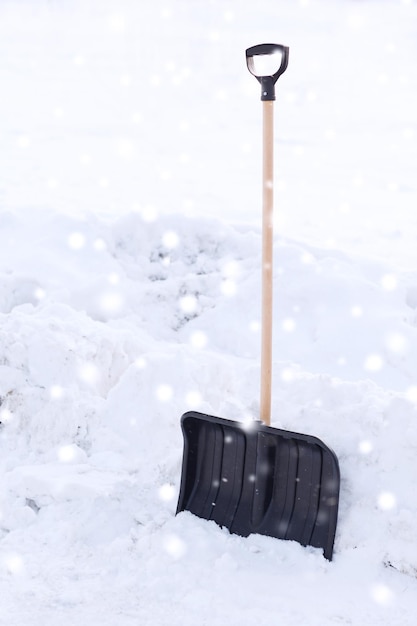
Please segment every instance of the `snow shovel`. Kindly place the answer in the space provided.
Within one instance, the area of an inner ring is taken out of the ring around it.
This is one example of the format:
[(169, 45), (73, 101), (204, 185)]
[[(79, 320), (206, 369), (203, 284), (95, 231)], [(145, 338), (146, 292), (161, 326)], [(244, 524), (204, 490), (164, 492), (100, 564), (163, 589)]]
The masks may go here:
[(177, 512), (188, 511), (203, 519), (212, 520), (232, 533), (245, 537), (253, 533), (294, 541), (321, 549), (328, 560), (332, 559), (338, 512), (340, 477), (338, 461), (333, 451), (316, 437), (271, 427), (272, 331), (273, 163), (273, 106), (276, 79), (287, 69), (289, 48), (276, 44), (261, 44), (245, 50), (248, 69), (261, 84), (261, 99), (263, 103), (263, 230), (261, 374), (260, 419), (249, 423), (235, 421), (191, 411), (182, 415), (181, 424), (184, 441), (182, 472)]

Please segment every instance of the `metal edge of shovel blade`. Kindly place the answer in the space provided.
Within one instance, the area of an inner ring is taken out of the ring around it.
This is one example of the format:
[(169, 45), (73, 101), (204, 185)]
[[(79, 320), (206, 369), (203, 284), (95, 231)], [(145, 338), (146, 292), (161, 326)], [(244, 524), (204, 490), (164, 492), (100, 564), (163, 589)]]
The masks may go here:
[(274, 428), (255, 421), (250, 423), (234, 421), (192, 411), (180, 417), (184, 443), (181, 482), (176, 513), (188, 511), (201, 518), (215, 521), (220, 527), (226, 527), (231, 533), (246, 537), (253, 532), (281, 539), (294, 540), (302, 545), (322, 548), (325, 558), (332, 559), (339, 503), (340, 475), (338, 460), (334, 452), (319, 439), (313, 436)]

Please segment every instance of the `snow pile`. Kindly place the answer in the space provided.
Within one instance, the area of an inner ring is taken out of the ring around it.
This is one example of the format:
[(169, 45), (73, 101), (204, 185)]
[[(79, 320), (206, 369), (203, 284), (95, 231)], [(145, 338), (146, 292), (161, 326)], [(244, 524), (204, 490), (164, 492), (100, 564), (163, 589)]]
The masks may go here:
[[(290, 624), (303, 621), (303, 610), (295, 601), (302, 583), (317, 624), (329, 623), (347, 615), (357, 624), (367, 614), (405, 624), (414, 602), (417, 556), (414, 539), (417, 499), (412, 486), (417, 446), (416, 387), (410, 384), (416, 329), (405, 293), (410, 293), (409, 274), (398, 275), (396, 289), (386, 289), (386, 267), (276, 239), (276, 296), (273, 425), (319, 436), (338, 452), (342, 476), (341, 507), (334, 562), (329, 565), (317, 551), (259, 536), (243, 540), (186, 513), (174, 518), (181, 468), (182, 443), (179, 426), (180, 414), (191, 408), (234, 419), (256, 417), (259, 382), (259, 317), (258, 294), (260, 234), (254, 230), (234, 229), (214, 220), (194, 220), (173, 216), (148, 223), (138, 214), (108, 224), (95, 218), (86, 223), (44, 214), (26, 218), (36, 264), (19, 252), (12, 272), (3, 271), (1, 399), (3, 578), (10, 607), (23, 590), (32, 595), (40, 584), (48, 590), (33, 601), (42, 624), (54, 619), (55, 612), (94, 623), (116, 623), (106, 614), (121, 611), (121, 624), (134, 618), (157, 624), (193, 623), (201, 612), (220, 625), (228, 610), (250, 625), (258, 614), (265, 624), (276, 602), (269, 589), (278, 588)], [(9, 218), (9, 229), (24, 236), (18, 220)], [(381, 338), (399, 335), (393, 351)], [(74, 247), (75, 233), (83, 233), (82, 244)], [(208, 582), (195, 590), (193, 582), (202, 579)], [(348, 303), (361, 302), (361, 314)], [(385, 346), (372, 357), (375, 345)]]
[[(413, 2), (278, 2), (259, 1), (256, 14), (247, 6), (211, 2), (203, 9), (186, 0), (174, 6), (157, 2), (149, 8), (124, 0), (116, 10), (110, 2), (1, 3), (2, 78), (9, 87), (0, 120), (6, 153), (0, 153), (3, 181), (0, 193), (0, 624), (163, 626), (276, 624), (331, 626), (335, 624), (413, 626), (417, 604), (417, 494), (415, 488), (417, 448), (417, 275), (415, 271), (415, 188), (413, 167), (415, 125), (413, 57)], [(280, 105), (280, 151), (277, 186), (280, 203), (275, 240), (273, 426), (318, 436), (337, 453), (343, 478), (334, 560), (329, 564), (318, 550), (258, 535), (243, 539), (185, 512), (175, 516), (182, 461), (181, 413), (193, 409), (235, 420), (258, 417), (260, 329), (260, 271), (259, 176), (252, 171), (260, 150), (253, 145), (260, 127), (259, 93), (245, 78), (244, 47), (277, 38), (277, 27), (292, 54)], [(383, 41), (385, 67), (374, 68)], [(394, 155), (386, 163), (381, 136)], [(155, 32), (161, 33), (161, 47), (152, 47)], [(328, 50), (336, 50), (340, 61), (334, 66)], [(160, 98), (164, 83), (169, 102)], [(189, 85), (195, 79), (192, 107)], [(358, 151), (358, 140), (370, 136)]]

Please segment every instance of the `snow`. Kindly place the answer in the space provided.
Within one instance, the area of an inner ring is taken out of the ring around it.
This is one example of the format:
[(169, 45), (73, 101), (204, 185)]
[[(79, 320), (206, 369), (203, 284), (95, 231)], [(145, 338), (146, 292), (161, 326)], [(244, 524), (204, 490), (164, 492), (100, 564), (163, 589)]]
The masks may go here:
[[(416, 62), (417, 6), (413, 0), (321, 0), (237, 2), (67, 0), (0, 2), (0, 323), (0, 624), (118, 626), (329, 625), (414, 625), (417, 606), (417, 415), (416, 132)], [(246, 69), (245, 48), (268, 40), (290, 46), (289, 66), (276, 87), (273, 426), (318, 436), (337, 452), (342, 475), (340, 510), (333, 562), (327, 562), (318, 550), (263, 536), (241, 538), (186, 512), (175, 516), (182, 460), (181, 414), (192, 409), (232, 419), (256, 418), (259, 407), (261, 118), (259, 85)]]

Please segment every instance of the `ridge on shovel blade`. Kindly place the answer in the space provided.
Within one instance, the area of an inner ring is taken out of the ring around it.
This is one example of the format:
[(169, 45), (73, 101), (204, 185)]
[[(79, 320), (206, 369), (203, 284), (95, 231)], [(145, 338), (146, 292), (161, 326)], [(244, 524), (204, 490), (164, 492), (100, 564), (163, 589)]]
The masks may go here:
[(316, 437), (273, 428), (256, 421), (248, 424), (190, 411), (184, 414), (181, 419), (184, 445), (182, 472), (179, 499), (176, 513), (186, 510), (201, 518), (215, 521), (219, 526), (228, 528), (231, 533), (246, 537), (250, 534), (257, 533), (281, 539), (294, 540), (305, 546), (309, 545), (323, 549), (324, 555), (328, 560), (332, 558), (338, 511), (340, 476), (338, 460), (334, 452)]

